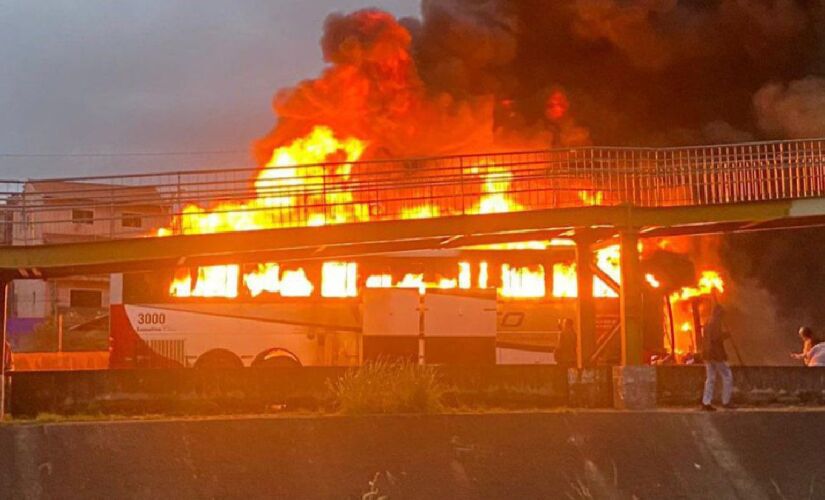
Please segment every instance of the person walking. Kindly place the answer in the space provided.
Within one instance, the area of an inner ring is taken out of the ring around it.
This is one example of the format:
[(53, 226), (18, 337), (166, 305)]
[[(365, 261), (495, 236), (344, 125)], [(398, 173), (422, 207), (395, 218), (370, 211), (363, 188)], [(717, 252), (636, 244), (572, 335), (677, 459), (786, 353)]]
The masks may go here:
[(727, 355), (724, 343), (729, 337), (729, 333), (725, 330), (723, 321), (724, 310), (719, 304), (715, 302), (708, 321), (703, 329), (703, 355), (706, 372), (706, 377), (701, 410), (706, 411), (713, 411), (717, 409), (712, 404), (717, 376), (722, 378), (722, 406), (726, 408), (732, 408), (731, 401), (733, 382), (732, 374), (727, 362)]

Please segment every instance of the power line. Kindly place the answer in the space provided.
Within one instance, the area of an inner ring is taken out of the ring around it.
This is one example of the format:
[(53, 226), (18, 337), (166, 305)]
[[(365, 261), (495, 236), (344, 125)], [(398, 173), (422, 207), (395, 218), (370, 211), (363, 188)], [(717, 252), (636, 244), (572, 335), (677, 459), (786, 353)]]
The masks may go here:
[(180, 151), (158, 152), (134, 152), (112, 153), (0, 153), (0, 158), (70, 158), (75, 157), (80, 158), (103, 157), (152, 157), (175, 156), (184, 156), (217, 155), (247, 153), (250, 152), (247, 150), (213, 150), (209, 151)]

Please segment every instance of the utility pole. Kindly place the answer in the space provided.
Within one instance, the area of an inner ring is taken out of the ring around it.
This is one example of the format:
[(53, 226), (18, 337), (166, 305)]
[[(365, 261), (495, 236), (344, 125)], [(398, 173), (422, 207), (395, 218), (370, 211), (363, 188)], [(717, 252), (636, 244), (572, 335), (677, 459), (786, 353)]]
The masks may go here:
[(0, 422), (5, 421), (5, 416), (7, 393), (7, 367), (6, 359), (9, 354), (6, 349), (7, 343), (7, 303), (8, 281), (3, 278), (0, 282), (0, 330), (2, 331), (0, 334), (1, 339), (0, 344)]
[(63, 352), (63, 337), (64, 317), (62, 313), (59, 313), (57, 317), (58, 339), (57, 345), (57, 349), (58, 353)]

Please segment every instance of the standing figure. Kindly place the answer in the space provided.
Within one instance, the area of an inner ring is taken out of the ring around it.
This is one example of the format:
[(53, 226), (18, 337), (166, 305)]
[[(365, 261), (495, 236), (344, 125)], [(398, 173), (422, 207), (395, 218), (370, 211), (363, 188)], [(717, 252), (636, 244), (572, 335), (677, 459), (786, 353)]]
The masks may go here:
[(702, 402), (702, 411), (713, 411), (717, 409), (711, 405), (717, 376), (722, 377), (722, 406), (726, 408), (732, 408), (731, 401), (733, 382), (732, 374), (727, 362), (727, 355), (724, 344), (725, 340), (729, 338), (729, 334), (724, 328), (723, 320), (724, 310), (718, 303), (714, 303), (708, 322), (703, 328), (703, 355), (706, 372), (706, 378)]
[(560, 331), (559, 340), (554, 352), (554, 357), (557, 365), (568, 368), (577, 366), (577, 335), (574, 326), (573, 320), (569, 318), (565, 318), (560, 322)]

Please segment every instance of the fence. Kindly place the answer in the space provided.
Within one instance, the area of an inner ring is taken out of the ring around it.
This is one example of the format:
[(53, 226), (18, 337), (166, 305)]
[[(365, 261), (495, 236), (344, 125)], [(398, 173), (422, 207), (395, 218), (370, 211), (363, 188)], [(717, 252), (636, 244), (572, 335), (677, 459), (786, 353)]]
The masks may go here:
[(21, 181), (0, 181), (0, 238), (3, 244), (26, 245), (71, 241), (307, 226), (605, 205), (652, 207), (711, 205), (797, 199), (825, 196), (825, 139), (805, 140), (678, 148), (582, 148), (418, 159), (335, 163), (256, 169), (252, 168)]

